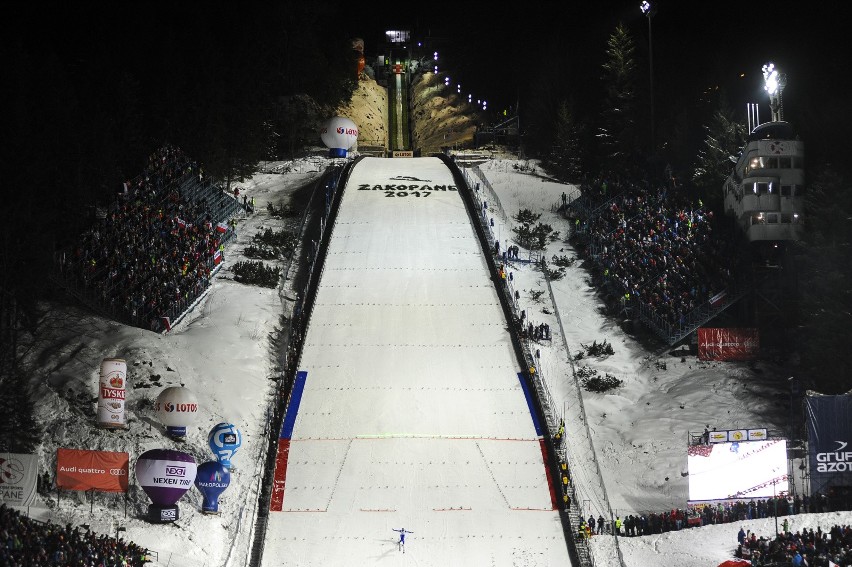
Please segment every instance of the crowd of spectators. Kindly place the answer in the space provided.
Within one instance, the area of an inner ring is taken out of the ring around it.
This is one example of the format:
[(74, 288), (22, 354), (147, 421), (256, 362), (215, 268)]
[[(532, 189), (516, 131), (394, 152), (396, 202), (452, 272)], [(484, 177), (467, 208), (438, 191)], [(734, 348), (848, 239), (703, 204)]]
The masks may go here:
[(94, 300), (112, 316), (135, 326), (161, 331), (199, 295), (209, 286), (211, 271), (222, 258), (222, 238), (230, 228), (218, 223), (204, 198), (190, 199), (181, 194), (180, 187), (190, 181), (204, 183), (204, 174), (200, 167), (175, 147), (165, 146), (150, 156), (144, 172), (135, 179), (127, 182), (106, 214), (84, 233), (71, 252), (60, 252), (58, 263), (64, 278), (85, 290), (88, 298)]
[(0, 567), (140, 567), (145, 565), (147, 561), (146, 550), (133, 543), (103, 535), (99, 535), (87, 529), (82, 530), (69, 524), (64, 527), (51, 523), (37, 522), (22, 515), (18, 512), (0, 503)]
[(613, 182), (601, 178), (583, 186), (584, 212), (575, 217), (575, 234), (586, 237), (587, 250), (596, 262), (605, 284), (611, 287), (626, 305), (635, 300), (649, 305), (662, 320), (671, 325), (682, 324), (684, 316), (726, 289), (733, 282), (734, 241), (717, 234), (712, 211), (708, 211), (700, 200), (662, 184)]
[(789, 524), (785, 521), (784, 528), (773, 538), (759, 537), (754, 533), (746, 532), (742, 527), (738, 535), (738, 545), (735, 552), (736, 557), (749, 560), (753, 566), (788, 566), (828, 567), (830, 563), (842, 567), (852, 565), (852, 527), (835, 525), (826, 533), (819, 526), (816, 531), (806, 528), (794, 533), (789, 530)]
[(814, 496), (790, 496), (784, 495), (772, 498), (744, 500), (734, 500), (692, 504), (685, 509), (677, 508), (658, 513), (629, 515), (625, 518), (616, 517), (616, 529), (621, 536), (640, 536), (660, 533), (705, 525), (731, 523), (747, 520), (776, 517), (783, 517), (806, 513), (824, 513), (844, 507), (842, 501), (833, 502), (831, 496), (821, 493)]

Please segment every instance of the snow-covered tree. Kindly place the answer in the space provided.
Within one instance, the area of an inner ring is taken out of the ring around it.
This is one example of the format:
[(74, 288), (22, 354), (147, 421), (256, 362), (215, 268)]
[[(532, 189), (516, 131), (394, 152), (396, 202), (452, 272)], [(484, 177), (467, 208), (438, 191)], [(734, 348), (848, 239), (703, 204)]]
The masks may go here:
[(613, 170), (629, 169), (636, 163), (635, 159), (638, 151), (636, 104), (636, 82), (635, 41), (620, 23), (609, 37), (606, 52), (606, 59), (603, 65), (603, 80), (606, 92), (597, 135), (600, 145), (603, 159), (606, 160), (605, 168)]
[(724, 97), (720, 97), (719, 107), (714, 114), (709, 124), (704, 126), (706, 134), (703, 146), (699, 153), (693, 179), (698, 186), (707, 188), (716, 189), (721, 193), (721, 187), (725, 180), (732, 170), (737, 156), (744, 144), (747, 134), (747, 127), (742, 123), (735, 120), (733, 111), (729, 108)]
[(547, 166), (550, 171), (560, 179), (568, 181), (576, 181), (582, 176), (580, 153), (580, 136), (583, 126), (577, 122), (569, 102), (562, 100), (557, 111), (555, 140), (549, 156)]

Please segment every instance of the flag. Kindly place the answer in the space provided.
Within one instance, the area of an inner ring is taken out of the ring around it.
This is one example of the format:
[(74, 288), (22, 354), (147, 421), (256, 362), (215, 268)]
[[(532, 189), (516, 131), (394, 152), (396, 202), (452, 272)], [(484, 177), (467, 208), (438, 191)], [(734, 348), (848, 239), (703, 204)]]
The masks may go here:
[(167, 331), (171, 331), (170, 318), (165, 316), (160, 318), (166, 330)]
[(222, 256), (221, 251), (217, 250), (213, 255), (213, 259), (214, 265), (218, 265), (222, 260)]
[(720, 306), (724, 304), (727, 292), (724, 290), (710, 298), (710, 306), (715, 308)]
[(216, 230), (221, 233), (223, 233), (227, 232), (228, 228), (228, 226), (226, 222), (219, 222), (216, 226)]
[(176, 221), (179, 227), (184, 228), (186, 228), (187, 224), (186, 221), (178, 217), (177, 216)]

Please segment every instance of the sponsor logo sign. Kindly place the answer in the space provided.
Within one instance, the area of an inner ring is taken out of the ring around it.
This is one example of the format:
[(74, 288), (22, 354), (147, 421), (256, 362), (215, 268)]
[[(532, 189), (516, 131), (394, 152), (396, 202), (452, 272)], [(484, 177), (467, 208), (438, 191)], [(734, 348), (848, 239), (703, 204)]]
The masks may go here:
[(0, 502), (10, 505), (19, 506), (31, 506), (35, 501), (38, 470), (38, 463), (36, 455), (9, 453), (0, 453)]
[(57, 453), (57, 468), (56, 481), (57, 487), (69, 490), (87, 491), (92, 489), (107, 492), (127, 492), (128, 486), (129, 454), (124, 452), (114, 452), (58, 448)]
[(835, 440), (836, 446), (834, 451), (816, 452), (815, 459), (817, 463), (816, 472), (852, 472), (852, 449), (848, 448), (848, 443), (844, 441)]
[(705, 360), (728, 361), (733, 360), (749, 360), (755, 358), (759, 349), (759, 339), (758, 330), (754, 328), (698, 328), (698, 359)]
[(767, 429), (763, 428), (757, 429), (748, 429), (748, 441), (761, 441), (767, 439)]
[(747, 440), (748, 434), (746, 430), (730, 430), (728, 434), (729, 441), (734, 442), (738, 442)]
[(852, 418), (852, 395), (807, 395), (805, 399), (806, 413), (808, 417), (809, 451), (809, 464), (812, 491), (827, 493), (830, 487), (839, 487), (852, 485)]

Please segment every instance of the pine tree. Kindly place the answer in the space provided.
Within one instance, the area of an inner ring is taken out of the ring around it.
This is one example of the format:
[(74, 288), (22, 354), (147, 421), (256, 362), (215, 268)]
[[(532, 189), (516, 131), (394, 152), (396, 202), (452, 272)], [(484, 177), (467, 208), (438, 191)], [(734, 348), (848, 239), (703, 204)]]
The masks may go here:
[(562, 101), (559, 106), (556, 119), (556, 134), (554, 144), (551, 150), (547, 166), (559, 180), (576, 181), (582, 176), (580, 153), (580, 138), (582, 127), (575, 119), (570, 102)]
[(745, 125), (735, 120), (733, 111), (729, 107), (723, 94), (719, 101), (719, 107), (714, 113), (710, 123), (704, 126), (706, 134), (703, 146), (699, 153), (693, 179), (698, 186), (707, 190), (709, 194), (721, 194), (721, 188), (726, 178), (732, 171), (736, 157), (744, 145), (747, 133)]
[(604, 169), (615, 170), (629, 170), (635, 166), (638, 153), (638, 141), (636, 127), (636, 80), (635, 43), (632, 37), (620, 23), (609, 38), (606, 53), (606, 60), (603, 66), (603, 79), (606, 90), (600, 125), (597, 135), (601, 148), (602, 156), (606, 161)]

